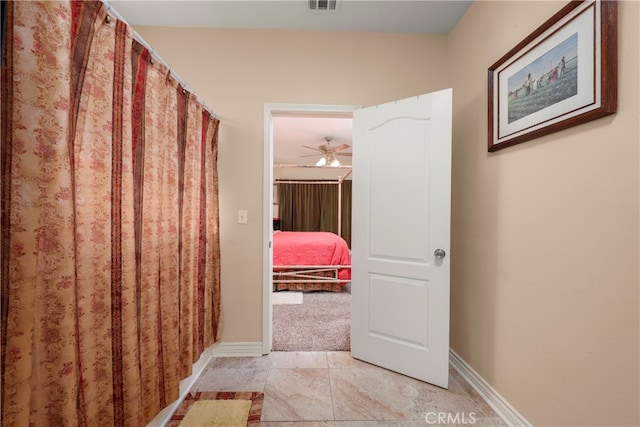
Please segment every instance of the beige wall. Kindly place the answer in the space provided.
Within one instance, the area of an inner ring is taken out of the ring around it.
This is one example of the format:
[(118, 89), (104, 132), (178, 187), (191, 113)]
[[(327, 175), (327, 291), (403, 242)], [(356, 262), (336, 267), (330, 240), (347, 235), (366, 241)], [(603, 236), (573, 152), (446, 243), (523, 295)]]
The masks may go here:
[[(475, 2), (449, 37), (406, 35), (307, 32), (142, 28), (136, 29), (221, 118), (219, 169), (221, 204), (223, 342), (260, 341), (262, 329), (262, 116), (264, 103), (311, 103), (372, 105), (452, 86), (454, 90), (451, 346), (534, 425), (638, 425), (639, 247), (639, 57), (638, 2), (620, 3), (620, 100), (617, 114), (490, 154), (486, 153), (486, 69), (563, 5), (557, 2)], [(237, 209), (249, 210), (249, 225), (236, 224)]]
[[(219, 157), (222, 277), (222, 340), (226, 342), (258, 342), (262, 340), (262, 271), (263, 107), (265, 103), (333, 104), (369, 106), (428, 92), (447, 87), (446, 52), (446, 38), (442, 36), (284, 31), (186, 29), (141, 27), (135, 29), (221, 118)], [(237, 209), (247, 209), (249, 224), (237, 224)]]
[(538, 426), (639, 425), (639, 320), (638, 316), (639, 206), (639, 54), (638, 2), (622, 2), (619, 6), (619, 105), (617, 114), (493, 153), (487, 154), (487, 68), (563, 6), (566, 2), (480, 2), (474, 3), (449, 37), (450, 70), (454, 92), (451, 346), (533, 424)]

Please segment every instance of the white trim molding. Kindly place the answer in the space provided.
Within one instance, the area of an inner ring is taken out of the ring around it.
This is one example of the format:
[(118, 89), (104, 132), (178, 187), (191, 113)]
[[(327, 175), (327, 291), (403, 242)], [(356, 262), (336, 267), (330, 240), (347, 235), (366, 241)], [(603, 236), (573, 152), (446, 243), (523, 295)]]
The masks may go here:
[(263, 342), (221, 342), (214, 347), (212, 357), (255, 357), (263, 355)]
[(186, 397), (191, 389), (207, 367), (210, 361), (213, 357), (214, 348), (218, 345), (214, 344), (206, 349), (201, 355), (198, 361), (193, 364), (192, 375), (180, 381), (179, 386), (180, 390), (179, 398), (170, 405), (164, 408), (146, 427), (161, 427), (166, 425), (170, 420), (176, 410)]
[(532, 427), (532, 424), (528, 421), (512, 406), (483, 378), (464, 360), (452, 349), (450, 349), (450, 363), (473, 388), (509, 426), (516, 427)]
[(206, 349), (202, 354), (197, 362), (193, 364), (192, 375), (180, 381), (180, 394), (178, 399), (170, 405), (164, 408), (146, 427), (163, 427), (168, 423), (176, 410), (186, 397), (198, 379), (206, 369), (212, 359), (219, 357), (243, 357), (262, 356), (262, 342), (232, 342), (226, 343), (222, 342), (218, 342)]

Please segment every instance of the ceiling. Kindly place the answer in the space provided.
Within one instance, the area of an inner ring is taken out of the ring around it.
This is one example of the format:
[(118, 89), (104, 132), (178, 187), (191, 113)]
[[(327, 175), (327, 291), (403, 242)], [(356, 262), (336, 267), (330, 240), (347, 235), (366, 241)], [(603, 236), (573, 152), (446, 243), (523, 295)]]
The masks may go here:
[[(426, 0), (337, 0), (335, 11), (309, 10), (309, 0), (274, 1), (270, 0), (217, 0), (199, 1), (177, 0), (172, 1), (138, 0), (110, 0), (110, 5), (132, 26), (151, 26), (302, 30), (439, 34), (448, 34), (470, 6), (473, 1), (451, 0), (446, 1)], [(316, 147), (326, 143), (325, 137), (331, 137), (331, 145), (352, 144), (351, 118), (291, 117), (274, 117), (274, 164), (293, 164), (314, 165), (322, 155), (318, 152), (303, 146)], [(351, 164), (351, 157), (337, 156), (340, 163), (346, 166)]]
[[(306, 147), (317, 147), (321, 145), (327, 145), (325, 138), (332, 138), (329, 145), (336, 146), (342, 144), (351, 145), (352, 137), (352, 119), (346, 117), (338, 118), (316, 117), (293, 117), (279, 116), (273, 118), (274, 165), (315, 165), (318, 160), (323, 157), (322, 153)], [(347, 166), (351, 164), (351, 157), (338, 154), (337, 158), (341, 165)], [(343, 153), (351, 153), (351, 149), (344, 149)]]
[(337, 0), (335, 11), (310, 10), (308, 0), (287, 0), (283, 1), (263, 0), (219, 0), (199, 1), (177, 0), (172, 1), (140, 0), (110, 0), (110, 3), (131, 26), (161, 26), (184, 27), (222, 28), (280, 29), (335, 31), (360, 31), (441, 34), (448, 34), (473, 1), (453, 0), (444, 1), (432, 0)]

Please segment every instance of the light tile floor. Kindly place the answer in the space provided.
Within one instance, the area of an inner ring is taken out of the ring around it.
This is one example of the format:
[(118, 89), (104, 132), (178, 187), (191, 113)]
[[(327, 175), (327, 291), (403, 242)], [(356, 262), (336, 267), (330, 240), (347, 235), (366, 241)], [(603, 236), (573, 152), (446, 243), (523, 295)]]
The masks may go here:
[(398, 427), (453, 426), (502, 427), (507, 425), (454, 369), (450, 367), (449, 390), (443, 389), (351, 358), (349, 352), (273, 352), (268, 357), (218, 358), (212, 361), (194, 386), (192, 391), (263, 391), (265, 395), (261, 426), (268, 427), (360, 427), (381, 426)]

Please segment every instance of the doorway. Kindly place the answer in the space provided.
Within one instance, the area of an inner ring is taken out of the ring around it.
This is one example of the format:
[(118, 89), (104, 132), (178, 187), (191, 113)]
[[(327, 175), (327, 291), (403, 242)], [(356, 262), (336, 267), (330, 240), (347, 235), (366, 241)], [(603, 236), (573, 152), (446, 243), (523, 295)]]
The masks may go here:
[[(355, 249), (352, 259), (353, 281), (359, 284), (352, 291), (351, 324), (351, 353), (352, 357), (446, 388), (448, 383), (449, 335), (450, 208), (452, 124), (452, 89), (439, 91), (365, 108), (353, 107), (345, 112), (343, 107), (333, 107), (353, 116), (353, 144), (358, 147), (354, 157), (353, 206), (354, 215), (358, 220), (353, 222), (352, 245)], [(265, 282), (264, 292), (265, 314), (265, 354), (270, 353), (272, 341), (271, 273), (273, 252), (270, 220), (265, 214)], [(272, 199), (273, 123), (274, 112), (301, 112), (294, 106), (288, 109), (265, 105), (265, 112), (265, 196), (265, 212), (269, 212)], [(403, 225), (409, 225), (398, 232), (396, 226), (398, 211), (403, 212)], [(389, 141), (395, 141), (393, 151), (386, 150)], [(306, 114), (317, 113), (318, 109), (308, 108)]]
[(273, 213), (274, 193), (273, 189), (274, 177), (274, 118), (281, 117), (352, 118), (353, 112), (361, 108), (360, 106), (344, 105), (296, 104), (264, 104), (264, 157), (263, 220), (264, 242), (263, 253), (263, 354), (269, 354), (273, 347), (273, 280), (272, 276), (273, 264)]

